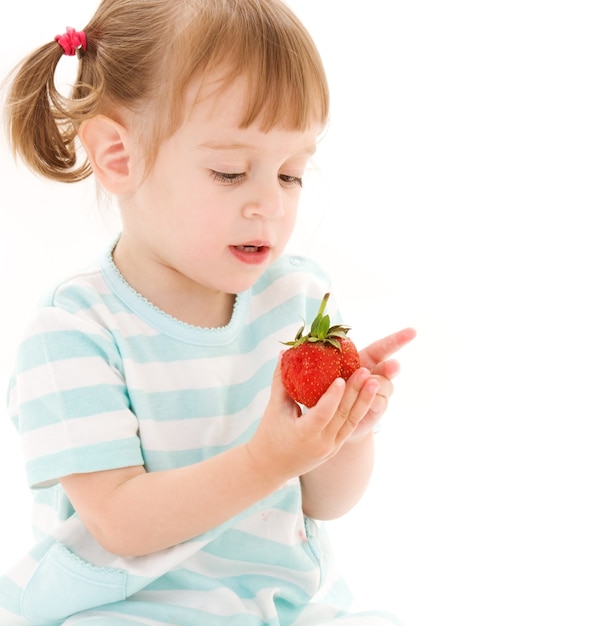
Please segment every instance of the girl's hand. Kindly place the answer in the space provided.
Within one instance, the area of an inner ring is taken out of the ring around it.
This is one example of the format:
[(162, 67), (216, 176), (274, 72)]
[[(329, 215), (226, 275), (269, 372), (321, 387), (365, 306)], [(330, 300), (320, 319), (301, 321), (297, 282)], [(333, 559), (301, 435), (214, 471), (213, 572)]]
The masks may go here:
[(399, 363), (395, 360), (386, 360), (392, 355), (415, 338), (417, 332), (411, 328), (407, 328), (374, 342), (360, 352), (361, 364), (370, 371), (371, 377), (379, 382), (379, 390), (368, 412), (348, 440), (354, 441), (359, 439), (371, 432), (386, 410), (391, 396), (394, 391), (392, 380), (400, 371)]
[(280, 360), (273, 377), (270, 400), (256, 432), (246, 447), (267, 480), (283, 477), (287, 479), (305, 474), (334, 456), (357, 429), (365, 416), (369, 414), (380, 390), (380, 382), (385, 376), (373, 376), (367, 367), (360, 368), (346, 382), (340, 378), (334, 381), (315, 406), (302, 415), (300, 408), (288, 395), (281, 381)]

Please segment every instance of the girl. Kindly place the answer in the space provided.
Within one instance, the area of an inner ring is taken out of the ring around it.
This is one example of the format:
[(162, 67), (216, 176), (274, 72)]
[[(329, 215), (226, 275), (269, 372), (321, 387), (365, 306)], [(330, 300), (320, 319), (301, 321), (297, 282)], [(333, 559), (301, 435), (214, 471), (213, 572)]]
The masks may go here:
[[(311, 319), (329, 285), (325, 273), (309, 260), (282, 254), (293, 230), (303, 173), (328, 118), (328, 89), (321, 61), (307, 32), (280, 0), (103, 0), (91, 22), (81, 32), (70, 28), (27, 58), (15, 74), (8, 99), (9, 136), (14, 149), (34, 171), (54, 180), (74, 182), (93, 174), (103, 189), (117, 197), (123, 226), (118, 240), (96, 264), (62, 282), (40, 306), (21, 345), (9, 393), (9, 414), (22, 437), (28, 479), (34, 495), (35, 548), (0, 580), (0, 623), (58, 625), (240, 625), (393, 624), (394, 618), (383, 614), (350, 615), (348, 592), (336, 574), (323, 530), (316, 521), (340, 517), (358, 501), (367, 486), (373, 464), (373, 431), (386, 406), (399, 365), (388, 357), (415, 336), (410, 328), (377, 341), (361, 352), (362, 366), (346, 383), (339, 378), (312, 409), (302, 414), (281, 385), (278, 362), (280, 342), (293, 337), (300, 318)], [(63, 55), (79, 55), (79, 75), (69, 98), (58, 94), (54, 84), (55, 68)]]

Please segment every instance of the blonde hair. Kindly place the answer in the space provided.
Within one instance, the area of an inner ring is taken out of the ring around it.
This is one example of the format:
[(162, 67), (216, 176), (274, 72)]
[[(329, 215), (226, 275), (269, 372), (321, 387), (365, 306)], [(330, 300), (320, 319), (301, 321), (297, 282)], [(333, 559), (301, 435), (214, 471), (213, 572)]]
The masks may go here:
[(119, 112), (128, 112), (139, 130), (148, 168), (153, 163), (161, 142), (173, 133), (182, 122), (185, 90), (192, 78), (224, 70), (224, 87), (240, 76), (247, 79), (248, 91), (243, 128), (257, 121), (265, 132), (276, 125), (304, 131), (310, 122), (326, 123), (329, 111), (329, 93), (322, 62), (310, 35), (289, 8), (279, 0), (103, 0), (89, 24), (83, 29), (87, 38), (86, 51), (80, 49), (78, 77), (69, 96), (62, 95), (55, 85), (55, 72), (64, 51), (55, 40), (30, 54), (17, 69), (11, 84), (6, 105), (8, 136), (14, 152), (34, 171), (50, 179), (68, 182), (80, 181), (92, 173), (90, 165), (77, 149), (77, 134), (81, 123), (99, 113), (119, 119)]

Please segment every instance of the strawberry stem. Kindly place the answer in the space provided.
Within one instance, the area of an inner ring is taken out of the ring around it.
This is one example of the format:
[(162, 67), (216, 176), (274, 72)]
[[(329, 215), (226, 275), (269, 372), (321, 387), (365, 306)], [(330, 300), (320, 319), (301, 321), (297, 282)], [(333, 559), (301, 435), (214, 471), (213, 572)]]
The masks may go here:
[(323, 315), (331, 293), (326, 293), (321, 302), (318, 312), (311, 325), (308, 335), (303, 335), (305, 323), (299, 330), (293, 341), (283, 342), (284, 345), (291, 346), (296, 346), (305, 342), (316, 343), (325, 343), (330, 344), (339, 349), (340, 345), (339, 339), (344, 339), (350, 327), (340, 325), (330, 326), (330, 319), (329, 315)]
[(330, 296), (330, 293), (326, 293), (323, 298), (321, 303), (320, 306), (317, 317), (321, 317), (326, 307), (328, 300)]

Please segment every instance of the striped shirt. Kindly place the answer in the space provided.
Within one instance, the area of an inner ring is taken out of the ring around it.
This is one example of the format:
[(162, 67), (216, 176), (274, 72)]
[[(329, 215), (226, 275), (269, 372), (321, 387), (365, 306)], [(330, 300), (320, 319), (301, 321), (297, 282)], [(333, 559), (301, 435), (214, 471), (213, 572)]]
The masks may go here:
[(237, 296), (231, 321), (223, 328), (205, 329), (187, 325), (165, 314), (130, 288), (106, 253), (94, 267), (61, 283), (41, 305), (21, 344), (9, 390), (9, 414), (22, 439), (28, 481), (34, 497), (33, 524), (36, 544), (0, 581), (0, 624), (89, 624), (210, 625), (268, 626), (330, 623), (345, 614), (351, 596), (335, 570), (323, 527), (302, 514), (300, 483), (297, 478), (242, 513), (188, 542), (143, 557), (121, 557), (105, 551), (85, 528), (58, 482), (62, 476), (142, 465), (150, 472), (194, 464), (250, 439), (267, 404), (273, 370), (283, 341), (294, 335), (302, 319), (312, 319), (329, 284), (327, 276), (306, 258), (285, 256), (274, 263), (251, 289)]

